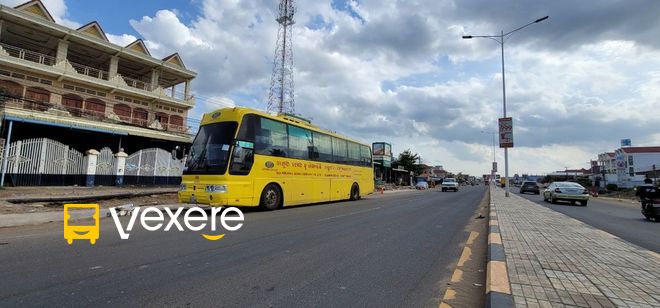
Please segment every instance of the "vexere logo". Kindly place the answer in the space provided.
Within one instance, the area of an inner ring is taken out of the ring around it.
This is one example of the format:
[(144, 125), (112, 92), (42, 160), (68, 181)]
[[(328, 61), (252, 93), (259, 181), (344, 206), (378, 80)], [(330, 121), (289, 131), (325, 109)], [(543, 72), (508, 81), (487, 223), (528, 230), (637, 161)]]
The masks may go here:
[[(220, 225), (223, 229), (231, 232), (239, 230), (243, 226), (244, 218), (242, 211), (235, 207), (224, 208), (212, 208), (209, 215), (204, 209), (197, 207), (186, 208), (180, 206), (174, 210), (168, 207), (161, 208), (150, 206), (145, 208), (136, 207), (131, 211), (131, 215), (125, 227), (123, 226), (115, 207), (109, 209), (112, 218), (121, 240), (128, 240), (134, 228), (138, 219), (142, 228), (147, 231), (168, 231), (172, 230), (183, 231), (201, 231), (209, 226), (212, 234), (201, 233), (202, 237), (212, 242), (223, 238), (225, 233), (215, 234), (218, 230), (218, 213)], [(98, 204), (64, 204), (64, 237), (70, 246), (74, 240), (87, 239), (93, 246), (100, 235), (99, 213), (100, 209)], [(93, 225), (87, 225), (79, 223), (70, 223), (71, 216), (70, 209), (80, 209), (93, 209)], [(183, 224), (178, 218), (182, 217)]]

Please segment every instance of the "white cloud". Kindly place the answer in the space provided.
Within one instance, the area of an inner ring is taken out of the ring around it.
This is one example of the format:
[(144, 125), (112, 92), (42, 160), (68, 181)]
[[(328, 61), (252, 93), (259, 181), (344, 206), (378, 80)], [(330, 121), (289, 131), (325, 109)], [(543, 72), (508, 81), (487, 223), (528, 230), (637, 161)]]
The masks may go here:
[[(656, 0), (633, 3), (606, 2), (577, 4), (572, 1), (518, 5), (485, 6), (482, 1), (422, 0), (413, 2), (365, 0), (349, 2), (347, 7), (334, 8), (329, 1), (298, 2), (293, 38), (297, 111), (320, 125), (367, 142), (386, 141), (393, 142), (395, 153), (409, 148), (421, 154), (424, 161), (430, 164), (441, 164), (450, 170), (476, 174), (488, 173), (492, 159), (491, 136), (480, 131), (496, 129), (497, 118), (502, 115), (502, 98), (499, 45), (489, 40), (461, 40), (463, 34), (489, 34), (502, 28), (511, 29), (533, 17), (551, 15), (549, 20), (517, 33), (506, 44), (507, 113), (514, 118), (516, 147), (510, 151), (511, 172), (544, 172), (583, 167), (600, 152), (613, 150), (619, 139), (629, 137), (639, 141), (638, 145), (660, 143), (652, 112), (660, 109), (660, 32), (654, 13), (660, 6)], [(177, 11), (160, 10), (130, 22), (154, 55), (159, 58), (178, 51), (188, 67), (199, 73), (192, 90), (200, 96), (191, 115), (195, 117), (224, 105), (242, 105), (264, 109), (269, 85), (277, 30), (275, 2), (267, 0), (237, 1), (210, 1), (202, 1), (200, 15), (185, 24)], [(52, 6), (61, 18), (66, 18), (66, 7), (61, 0)], [(112, 41), (124, 42), (133, 37), (113, 34)], [(499, 166), (503, 169), (502, 150), (496, 149)]]
[(108, 37), (109, 41), (120, 46), (125, 46), (133, 42), (138, 39), (135, 36), (127, 34), (115, 35), (108, 33), (106, 33), (107, 38)]

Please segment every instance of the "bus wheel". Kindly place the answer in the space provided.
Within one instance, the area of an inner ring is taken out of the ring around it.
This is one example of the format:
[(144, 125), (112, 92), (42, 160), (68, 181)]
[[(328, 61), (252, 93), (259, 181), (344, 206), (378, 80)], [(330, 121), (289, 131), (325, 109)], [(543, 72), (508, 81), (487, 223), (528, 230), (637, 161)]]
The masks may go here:
[(357, 183), (354, 183), (352, 186), (351, 190), (350, 199), (352, 201), (359, 200), (360, 198), (360, 196), (359, 187)]
[(279, 188), (274, 184), (268, 184), (264, 189), (261, 195), (260, 202), (260, 207), (265, 210), (274, 210), (278, 208), (281, 202), (282, 197)]

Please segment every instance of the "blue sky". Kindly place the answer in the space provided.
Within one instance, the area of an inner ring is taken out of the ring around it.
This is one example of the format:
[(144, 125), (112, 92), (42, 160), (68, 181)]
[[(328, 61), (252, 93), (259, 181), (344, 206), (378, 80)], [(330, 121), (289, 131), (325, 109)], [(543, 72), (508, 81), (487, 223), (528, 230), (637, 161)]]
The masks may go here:
[[(479, 174), (488, 173), (492, 158), (490, 136), (480, 131), (495, 129), (502, 110), (500, 51), (497, 43), (484, 39), (462, 40), (461, 35), (497, 34), (500, 29), (511, 29), (549, 14), (549, 19), (517, 33), (506, 44), (506, 73), (508, 112), (514, 119), (515, 148), (510, 151), (511, 173), (541, 173), (583, 167), (600, 153), (615, 150), (621, 138), (633, 138), (633, 145), (659, 145), (660, 139), (657, 124), (648, 115), (648, 110), (660, 110), (660, 26), (657, 22), (660, 0), (579, 2), (567, 0), (533, 2), (468, 0), (420, 0), (416, 1), (372, 0), (350, 1), (320, 0), (316, 1), (298, 1), (293, 36), (296, 111), (319, 125), (366, 142), (390, 141), (396, 154), (408, 148), (420, 154), (426, 163), (443, 165), (450, 170)], [(145, 39), (153, 55), (160, 57), (178, 51), (187, 66), (199, 74), (191, 86), (199, 100), (189, 116), (195, 118), (222, 106), (237, 105), (265, 109), (277, 31), (277, 0), (112, 1), (44, 0), (46, 6), (60, 23), (71, 25), (97, 20), (119, 45), (141, 37)], [(497, 150), (497, 160), (503, 165), (502, 151)], [(14, 5), (22, 1), (0, 0)]]
[(66, 1), (67, 6), (71, 8), (67, 11), (69, 19), (77, 21), (84, 24), (89, 21), (96, 20), (102, 25), (104, 31), (115, 34), (128, 34), (139, 36), (129, 23), (130, 19), (139, 19), (145, 16), (152, 16), (156, 11), (164, 9), (169, 10), (174, 10), (178, 12), (178, 17), (185, 23), (189, 23), (200, 11), (198, 1), (172, 0), (148, 0), (128, 1), (124, 0), (102, 1), (76, 0)]

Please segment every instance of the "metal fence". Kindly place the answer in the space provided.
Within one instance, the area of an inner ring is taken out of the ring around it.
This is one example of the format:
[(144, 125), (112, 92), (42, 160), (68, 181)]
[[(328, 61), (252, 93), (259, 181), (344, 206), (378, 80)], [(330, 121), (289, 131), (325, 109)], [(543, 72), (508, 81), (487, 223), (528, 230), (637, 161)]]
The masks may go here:
[[(88, 156), (57, 141), (46, 138), (34, 138), (12, 142), (8, 148), (7, 165), (5, 181), (6, 185), (21, 186), (52, 186), (85, 185), (87, 176), (87, 162)], [(135, 185), (179, 185), (184, 164), (179, 160), (173, 159), (168, 151), (158, 148), (150, 148), (135, 152), (126, 158), (124, 184)], [(94, 179), (95, 185), (101, 185), (110, 186), (116, 183), (117, 160), (112, 150), (105, 146), (98, 154)], [(4, 157), (4, 148), (0, 145), (0, 158)]]
[(183, 163), (179, 160), (172, 159), (171, 155), (168, 151), (158, 148), (150, 148), (135, 152), (127, 157), (126, 162), (124, 183), (138, 185), (175, 185), (180, 184), (183, 167)]
[(8, 181), (15, 186), (36, 186), (59, 185), (84, 185), (85, 181), (85, 162), (83, 154), (59, 142), (45, 138), (33, 138), (14, 142), (10, 144), (8, 151), (7, 164)]
[(115, 185), (116, 175), (115, 171), (116, 161), (113, 151), (109, 147), (104, 147), (100, 152), (97, 158), (97, 161), (95, 177), (95, 185), (99, 185), (108, 186)]

